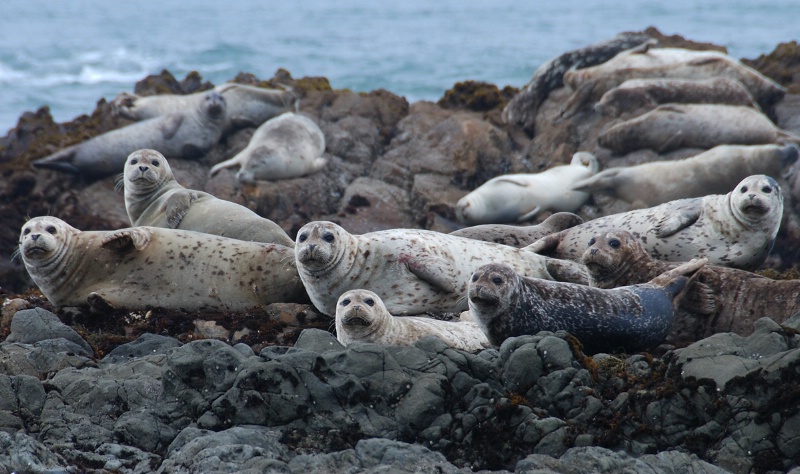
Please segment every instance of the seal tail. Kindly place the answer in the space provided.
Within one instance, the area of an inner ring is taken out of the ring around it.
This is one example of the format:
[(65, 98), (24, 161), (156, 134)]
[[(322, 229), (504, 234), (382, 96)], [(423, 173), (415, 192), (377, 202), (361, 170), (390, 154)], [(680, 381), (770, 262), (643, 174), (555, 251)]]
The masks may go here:
[(35, 168), (51, 169), (53, 170), (75, 174), (80, 174), (80, 169), (71, 162), (75, 157), (76, 149), (73, 145), (44, 158), (36, 160), (31, 163)]

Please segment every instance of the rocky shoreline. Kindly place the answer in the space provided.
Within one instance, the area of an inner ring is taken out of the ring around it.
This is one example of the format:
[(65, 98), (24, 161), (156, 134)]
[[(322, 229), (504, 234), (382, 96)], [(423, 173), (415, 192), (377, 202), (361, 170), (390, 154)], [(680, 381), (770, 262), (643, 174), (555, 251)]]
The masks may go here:
[[(192, 314), (160, 310), (95, 314), (72, 308), (53, 308), (31, 284), (19, 260), (11, 260), (25, 218), (52, 214), (83, 230), (127, 228), (123, 198), (113, 178), (91, 181), (78, 176), (30, 168), (30, 162), (63, 147), (130, 123), (115, 116), (103, 99), (91, 115), (57, 125), (46, 108), (23, 114), (16, 128), (0, 140), (0, 210), (5, 218), (0, 237), (0, 295), (3, 305), (0, 333), (0, 472), (622, 472), (786, 472), (800, 464), (800, 320), (797, 316), (781, 325), (761, 318), (752, 335), (717, 334), (684, 348), (663, 347), (658, 354), (584, 356), (577, 341), (562, 332), (508, 339), (500, 348), (470, 354), (447, 348), (436, 338), (426, 338), (409, 348), (357, 344), (344, 349), (328, 331), (333, 322), (310, 305), (276, 304), (237, 314)], [(199, 161), (169, 159), (180, 184), (245, 205), (282, 226), (292, 236), (309, 220), (334, 220), (354, 234), (389, 228), (423, 228), (448, 232), (459, 228), (453, 209), (458, 199), (491, 177), (504, 173), (537, 172), (569, 161), (575, 151), (595, 152), (603, 168), (691, 156), (700, 150), (683, 148), (663, 155), (645, 149), (618, 158), (597, 145), (597, 134), (613, 120), (590, 112), (558, 120), (568, 90), (556, 89), (538, 106), (534, 135), (501, 120), (501, 110), (519, 91), (471, 81), (456, 84), (439, 102), (409, 102), (385, 90), (360, 93), (332, 89), (325, 78), (295, 78), (282, 69), (266, 82), (244, 72), (232, 80), (257, 85), (289, 84), (301, 95), (300, 110), (316, 119), (326, 136), (328, 168), (313, 176), (241, 186), (229, 170), (208, 179), (208, 168), (243, 149), (255, 129), (246, 127), (226, 137)], [(748, 62), (786, 87), (790, 93), (773, 110), (778, 126), (800, 134), (800, 47), (794, 42), (779, 45), (773, 53)], [(796, 275), (800, 237), (797, 176), (784, 177), (785, 212), (777, 242), (761, 273)], [(186, 93), (213, 88), (195, 72), (179, 82), (166, 71), (135, 84), (135, 94)], [(626, 209), (624, 203), (597, 195), (577, 213), (586, 220)], [(645, 31), (666, 45), (704, 49), (716, 47)]]

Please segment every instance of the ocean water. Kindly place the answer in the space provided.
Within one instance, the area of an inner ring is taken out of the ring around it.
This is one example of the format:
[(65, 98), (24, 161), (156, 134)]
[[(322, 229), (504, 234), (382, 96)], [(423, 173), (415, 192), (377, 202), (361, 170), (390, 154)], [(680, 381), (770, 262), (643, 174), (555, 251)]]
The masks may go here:
[(724, 45), (735, 58), (753, 58), (772, 51), (778, 43), (799, 39), (800, 0), (691, 0), (649, 1), (625, 0), (520, 1), (408, 0), (390, 3), (361, 0), (306, 0), (300, 3), (257, 0), (217, 1), (1, 0), (0, 13), (0, 135), (16, 125), (19, 115), (47, 104), (57, 122), (93, 111), (97, 100), (114, 98), (121, 91), (132, 91), (136, 81), (167, 68), (179, 80), (194, 69), (216, 85), (231, 79), (241, 71), (269, 79), (279, 67), (289, 70), (294, 77), (326, 76), (334, 88), (368, 91), (383, 88), (413, 100), (437, 100), (458, 81), (477, 80), (522, 87), (541, 63), (566, 51), (605, 40), (622, 31), (641, 30), (653, 25), (666, 34), (680, 34), (690, 39)]

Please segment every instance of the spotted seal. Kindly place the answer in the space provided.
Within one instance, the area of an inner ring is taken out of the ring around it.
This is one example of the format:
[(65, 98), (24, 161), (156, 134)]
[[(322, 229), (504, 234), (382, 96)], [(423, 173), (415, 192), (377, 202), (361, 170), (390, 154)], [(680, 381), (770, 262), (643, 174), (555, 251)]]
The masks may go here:
[(580, 340), (586, 353), (607, 352), (633, 352), (651, 349), (664, 341), (674, 320), (674, 301), (683, 291), (693, 274), (706, 263), (706, 259), (697, 259), (662, 274), (647, 283), (612, 289), (603, 289), (570, 283), (556, 282), (522, 276), (506, 265), (490, 264), (479, 267), (471, 277), (468, 293), (470, 314), (482, 328), (493, 345), (500, 345), (506, 338), (546, 331), (566, 330)]
[(21, 227), (19, 252), (30, 277), (54, 306), (88, 306), (97, 310), (112, 308), (137, 310), (157, 307), (189, 311), (237, 311), (275, 302), (306, 302), (307, 298), (293, 262), (292, 249), (280, 245), (241, 241), (197, 232), (149, 227), (139, 227), (110, 231), (80, 231), (57, 217), (45, 216), (31, 219)]
[(747, 176), (758, 174), (773, 176), (783, 176), (798, 159), (798, 148), (794, 145), (768, 145), (720, 145), (692, 157), (680, 160), (654, 161), (633, 166), (609, 168), (575, 184), (573, 189), (592, 193), (601, 192), (632, 204), (632, 208), (652, 207), (673, 200), (716, 194), (726, 193)]
[(590, 194), (571, 190), (574, 183), (595, 174), (599, 169), (599, 163), (593, 154), (586, 152), (579, 152), (574, 154), (570, 164), (557, 166), (536, 174), (512, 174), (502, 175), (491, 179), (459, 200), (455, 207), (456, 216), (465, 224), (486, 224), (516, 222), (523, 222), (532, 218), (542, 211), (573, 212), (585, 203)]
[[(781, 323), (800, 311), (800, 280), (773, 280), (747, 271), (714, 265), (707, 265), (698, 271), (697, 278), (689, 287), (686, 294), (677, 307), (676, 319), (666, 341), (684, 345), (720, 332), (732, 332), (745, 336), (753, 333), (755, 320), (765, 316)], [(592, 237), (582, 259), (590, 273), (590, 285), (599, 288), (612, 288), (643, 283), (663, 273), (675, 268), (680, 264), (653, 259), (634, 236), (623, 230), (613, 230)]]
[(105, 133), (32, 162), (33, 167), (50, 169), (77, 174), (93, 179), (119, 173), (129, 155), (137, 150), (145, 148), (158, 150), (166, 156), (179, 158), (194, 159), (200, 157), (218, 142), (223, 133), (226, 111), (225, 99), (218, 93), (213, 91), (204, 94), (194, 107), (134, 123)]
[(561, 231), (582, 223), (583, 219), (573, 213), (559, 212), (550, 216), (539, 224), (535, 225), (519, 226), (499, 224), (487, 224), (467, 227), (451, 232), (450, 235), (500, 244), (518, 248), (524, 247), (549, 234)]
[(731, 191), (724, 195), (715, 195), (671, 201), (651, 208), (634, 210), (597, 218), (561, 232), (544, 237), (525, 248), (545, 255), (576, 260), (580, 259), (591, 238), (600, 232), (615, 229), (629, 230), (641, 242), (652, 257), (670, 261), (686, 261), (699, 256), (707, 257), (711, 263), (750, 270), (756, 268), (763, 262), (773, 246), (781, 222), (783, 211), (783, 199), (779, 185), (773, 178), (763, 175), (753, 175), (744, 179)]
[(492, 243), (462, 238), (427, 230), (409, 229), (393, 229), (353, 235), (335, 223), (326, 221), (314, 221), (303, 226), (297, 233), (295, 253), (298, 270), (313, 304), (322, 313), (331, 316), (335, 315), (337, 300), (342, 293), (354, 289), (366, 289), (379, 294), (389, 312), (395, 315), (459, 312), (467, 308), (465, 296), (470, 275), (481, 264), (492, 262), (507, 263), (522, 274), (534, 277), (587, 283), (583, 265), (572, 262), (544, 258), (532, 252)]
[(124, 169), (124, 193), (126, 209), (132, 226), (150, 226), (197, 231), (242, 240), (278, 244), (290, 247), (294, 247), (294, 242), (281, 227), (272, 221), (262, 217), (244, 206), (218, 198), (206, 192), (188, 189), (182, 186), (176, 181), (166, 158), (156, 150), (145, 149), (136, 151), (129, 156)]
[(265, 122), (256, 130), (246, 148), (230, 159), (217, 164), (210, 171), (211, 177), (224, 168), (239, 166), (241, 168), (236, 175), (240, 182), (251, 183), (257, 180), (275, 180), (299, 177), (319, 171), (328, 161), (322, 157), (325, 150), (325, 141), (324, 134), (314, 121), (304, 115), (287, 112)]
[(425, 317), (411, 316), (395, 317), (391, 315), (378, 295), (368, 290), (359, 289), (348, 291), (341, 295), (337, 302), (335, 323), (338, 341), (346, 346), (355, 342), (364, 342), (388, 345), (409, 346), (421, 338), (430, 335), (435, 335), (450, 347), (469, 352), (475, 352), (491, 346), (485, 335), (476, 322), (452, 322)]

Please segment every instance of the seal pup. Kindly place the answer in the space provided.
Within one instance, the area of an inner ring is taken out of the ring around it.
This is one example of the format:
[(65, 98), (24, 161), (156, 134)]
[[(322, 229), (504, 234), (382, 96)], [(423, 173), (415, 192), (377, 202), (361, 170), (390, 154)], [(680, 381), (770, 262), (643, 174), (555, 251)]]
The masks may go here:
[(669, 104), (660, 106), (640, 116), (616, 124), (601, 132), (598, 136), (599, 145), (610, 150), (617, 155), (623, 155), (641, 149), (651, 149), (659, 153), (664, 153), (680, 148), (703, 148), (708, 149), (721, 144), (735, 144), (746, 145), (782, 142), (800, 143), (800, 137), (780, 129), (762, 113), (750, 107), (709, 104)]
[(504, 108), (501, 115), (505, 123), (521, 125), (528, 133), (533, 134), (536, 115), (539, 107), (549, 95), (552, 90), (563, 87), (563, 78), (565, 73), (572, 68), (583, 68), (604, 62), (613, 57), (620, 52), (641, 44), (647, 41), (653, 41), (646, 33), (623, 32), (608, 40), (565, 53), (549, 60), (537, 68), (531, 79), (518, 94), (514, 96)]
[[(214, 91), (222, 95), (227, 105), (225, 130), (253, 126), (259, 126), (267, 120), (290, 110), (297, 105), (298, 95), (291, 90), (270, 89), (237, 83), (227, 83), (214, 88)], [(144, 96), (123, 92), (111, 101), (112, 111), (118, 116), (135, 121), (145, 120), (173, 113), (179, 113), (185, 109), (195, 107), (197, 102), (201, 102), (207, 92), (201, 92), (190, 94), (164, 94)]]
[(446, 321), (425, 317), (411, 316), (395, 317), (391, 315), (378, 295), (369, 290), (358, 289), (348, 291), (340, 296), (337, 303), (335, 322), (338, 341), (346, 346), (355, 342), (374, 343), (393, 346), (410, 346), (424, 336), (435, 335), (450, 347), (469, 352), (475, 352), (492, 346), (481, 329), (475, 322), (460, 322)]
[(517, 248), (524, 247), (543, 237), (552, 233), (561, 231), (582, 223), (583, 219), (573, 213), (559, 212), (550, 216), (539, 224), (535, 225), (520, 226), (497, 224), (487, 224), (468, 227), (451, 232), (448, 234), (460, 237), (506, 245)]
[(707, 257), (712, 264), (751, 270), (761, 265), (773, 246), (783, 216), (783, 199), (780, 187), (773, 178), (763, 175), (754, 175), (746, 178), (727, 194), (675, 200), (650, 208), (634, 210), (597, 218), (543, 238), (524, 248), (546, 255), (579, 261), (590, 239), (598, 233), (614, 229), (628, 230), (639, 240), (652, 257), (663, 260), (684, 262), (696, 257)]
[(222, 169), (237, 166), (241, 167), (236, 176), (241, 182), (251, 183), (257, 180), (275, 180), (299, 177), (319, 171), (328, 161), (321, 156), (325, 150), (325, 139), (323, 133), (314, 121), (303, 115), (288, 112), (267, 121), (256, 130), (246, 148), (230, 159), (217, 164), (211, 168), (210, 175), (213, 176)]
[(658, 105), (669, 103), (701, 103), (745, 106), (761, 110), (746, 87), (737, 80), (724, 77), (714, 77), (700, 80), (686, 79), (652, 78), (648, 79), (631, 79), (606, 92), (594, 106), (596, 111), (604, 115), (618, 116), (623, 112), (630, 112), (645, 109), (651, 109)]
[(798, 159), (798, 149), (796, 145), (720, 145), (692, 157), (680, 160), (654, 161), (633, 166), (609, 168), (575, 184), (573, 189), (592, 193), (601, 192), (630, 203), (633, 208), (652, 207), (672, 200), (726, 193), (747, 176), (761, 174), (772, 176), (783, 176)]
[(325, 315), (335, 316), (337, 300), (342, 293), (354, 289), (366, 289), (380, 294), (388, 311), (395, 315), (459, 312), (467, 308), (465, 296), (470, 275), (478, 265), (491, 262), (507, 263), (522, 274), (535, 277), (586, 283), (585, 269), (578, 263), (545, 258), (532, 252), (492, 243), (462, 238), (427, 230), (411, 229), (393, 229), (353, 235), (335, 223), (326, 221), (314, 221), (303, 226), (297, 233), (295, 252), (298, 271), (314, 306)]
[(218, 198), (206, 192), (188, 189), (182, 186), (176, 181), (166, 158), (159, 151), (144, 149), (130, 153), (123, 174), (125, 206), (132, 226), (149, 226), (197, 231), (242, 240), (278, 244), (294, 248), (294, 242), (281, 227), (272, 221), (262, 217), (244, 206)]
[(22, 226), (19, 247), (23, 262), (32, 279), (54, 306), (89, 306), (96, 310), (112, 308), (137, 310), (157, 307), (188, 311), (239, 311), (275, 302), (307, 302), (303, 286), (292, 260), (292, 249), (280, 245), (241, 241), (197, 232), (149, 227), (139, 227), (110, 231), (80, 231), (57, 217), (45, 216), (31, 219)]
[(157, 149), (166, 156), (189, 159), (194, 159), (200, 157), (217, 143), (222, 136), (226, 113), (225, 99), (218, 93), (213, 91), (204, 94), (201, 101), (197, 101), (196, 106), (128, 125), (105, 133), (75, 145), (68, 147), (49, 156), (32, 162), (33, 167), (50, 169), (77, 174), (91, 178), (99, 178), (118, 173), (131, 153), (142, 148)]
[(690, 281), (690, 276), (706, 263), (706, 259), (697, 259), (662, 274), (647, 283), (606, 290), (572, 283), (555, 282), (522, 276), (506, 265), (492, 264), (481, 266), (472, 275), (468, 291), (470, 314), (483, 329), (492, 345), (500, 346), (506, 338), (524, 335), (534, 335), (541, 331), (565, 330), (581, 340), (585, 353), (610, 352), (633, 352), (651, 349), (664, 341), (674, 320), (674, 302)]
[(572, 190), (573, 184), (594, 174), (599, 170), (599, 163), (593, 154), (586, 152), (576, 152), (569, 165), (556, 166), (536, 174), (512, 174), (502, 175), (491, 179), (459, 200), (456, 205), (455, 212), (460, 221), (466, 224), (488, 224), (512, 222), (522, 222), (532, 219), (541, 211), (574, 212), (589, 199), (589, 193)]
[[(691, 283), (677, 308), (676, 319), (666, 341), (678, 344), (687, 344), (720, 332), (732, 332), (744, 336), (752, 334), (756, 319), (766, 316), (780, 324), (800, 311), (800, 280), (774, 280), (746, 271), (714, 265), (707, 265), (699, 270), (695, 281)], [(636, 238), (625, 230), (613, 230), (592, 237), (582, 259), (590, 274), (590, 285), (599, 288), (611, 288), (639, 284), (677, 267), (678, 263), (652, 259)]]

